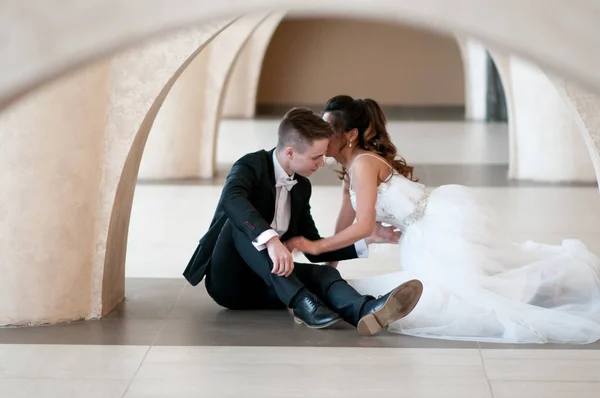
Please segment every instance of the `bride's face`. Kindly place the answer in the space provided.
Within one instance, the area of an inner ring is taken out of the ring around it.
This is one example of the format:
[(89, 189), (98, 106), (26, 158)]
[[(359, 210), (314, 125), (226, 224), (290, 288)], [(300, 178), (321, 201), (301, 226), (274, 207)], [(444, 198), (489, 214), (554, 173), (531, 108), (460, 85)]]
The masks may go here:
[[(327, 147), (326, 156), (333, 158), (339, 161), (344, 157), (342, 150), (347, 147), (348, 139), (347, 135), (341, 131), (337, 131), (329, 140), (328, 149)], [(328, 112), (323, 114), (323, 119), (335, 127), (336, 124), (334, 123), (333, 116)]]
[[(329, 157), (335, 158), (339, 156), (340, 150), (344, 145), (344, 141), (345, 137), (341, 132), (337, 132), (329, 139), (329, 143), (326, 152), (326, 156)], [(335, 126), (332, 119), (332, 115), (328, 112), (323, 114), (323, 119), (333, 126)]]

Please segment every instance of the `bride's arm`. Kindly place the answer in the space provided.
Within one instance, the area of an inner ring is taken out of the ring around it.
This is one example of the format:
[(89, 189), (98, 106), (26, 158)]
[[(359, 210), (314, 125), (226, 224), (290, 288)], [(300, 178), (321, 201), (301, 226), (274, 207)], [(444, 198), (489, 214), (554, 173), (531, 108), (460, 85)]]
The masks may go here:
[[(350, 222), (346, 227), (340, 230), (336, 227), (336, 234), (330, 237), (318, 240), (314, 242), (313, 249), (311, 254), (318, 254), (335, 250), (345, 247), (367, 237), (371, 236), (375, 228), (376, 214), (375, 206), (377, 197), (377, 187), (379, 171), (379, 165), (375, 162), (369, 162), (368, 159), (361, 159), (354, 164), (352, 179), (356, 196), (356, 204), (355, 223)], [(345, 222), (347, 222), (347, 219), (342, 220), (338, 219), (338, 223)]]
[[(356, 213), (351, 202), (349, 188), (349, 183), (347, 180), (348, 176), (346, 175), (344, 178), (342, 186), (342, 199), (341, 206), (336, 223), (334, 233), (337, 233), (351, 225), (355, 221)], [(339, 261), (328, 262), (328, 264), (334, 267), (337, 267)]]
[(349, 188), (349, 183), (344, 179), (343, 183), (342, 194), (342, 201), (341, 206), (336, 223), (335, 228), (335, 234), (350, 226), (354, 221), (356, 217), (356, 213), (352, 205), (350, 197)]

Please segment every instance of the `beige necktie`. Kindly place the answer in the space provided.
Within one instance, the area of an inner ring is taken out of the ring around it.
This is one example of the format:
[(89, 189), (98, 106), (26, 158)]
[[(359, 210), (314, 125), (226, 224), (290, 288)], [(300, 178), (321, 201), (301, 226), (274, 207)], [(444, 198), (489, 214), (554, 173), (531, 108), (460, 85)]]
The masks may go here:
[(287, 178), (283, 178), (278, 180), (275, 186), (278, 191), (276, 197), (276, 208), (275, 225), (274, 229), (278, 234), (282, 234), (286, 232), (289, 226), (290, 218), (290, 213), (287, 209), (286, 205), (288, 201), (289, 192), (292, 188), (297, 182), (297, 180)]

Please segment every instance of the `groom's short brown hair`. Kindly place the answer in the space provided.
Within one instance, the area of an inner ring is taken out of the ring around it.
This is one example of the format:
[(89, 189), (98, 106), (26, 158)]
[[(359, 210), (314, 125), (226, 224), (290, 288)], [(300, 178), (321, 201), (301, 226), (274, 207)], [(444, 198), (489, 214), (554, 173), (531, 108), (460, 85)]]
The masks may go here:
[(277, 147), (280, 149), (287, 146), (292, 146), (302, 152), (316, 140), (329, 139), (335, 132), (332, 126), (319, 115), (308, 108), (300, 107), (296, 107), (289, 110), (284, 116), (279, 126), (278, 135), (278, 143)]

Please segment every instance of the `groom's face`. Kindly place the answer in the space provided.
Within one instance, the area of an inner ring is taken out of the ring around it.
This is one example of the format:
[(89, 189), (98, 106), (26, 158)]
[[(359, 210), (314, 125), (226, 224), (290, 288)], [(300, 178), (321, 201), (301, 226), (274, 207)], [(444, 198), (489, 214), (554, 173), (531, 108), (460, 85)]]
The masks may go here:
[(297, 173), (303, 176), (307, 177), (311, 175), (324, 165), (324, 156), (327, 149), (329, 140), (327, 139), (322, 139), (320, 140), (316, 140), (303, 151), (294, 150), (293, 155), (290, 160), (290, 167), (294, 173)]

